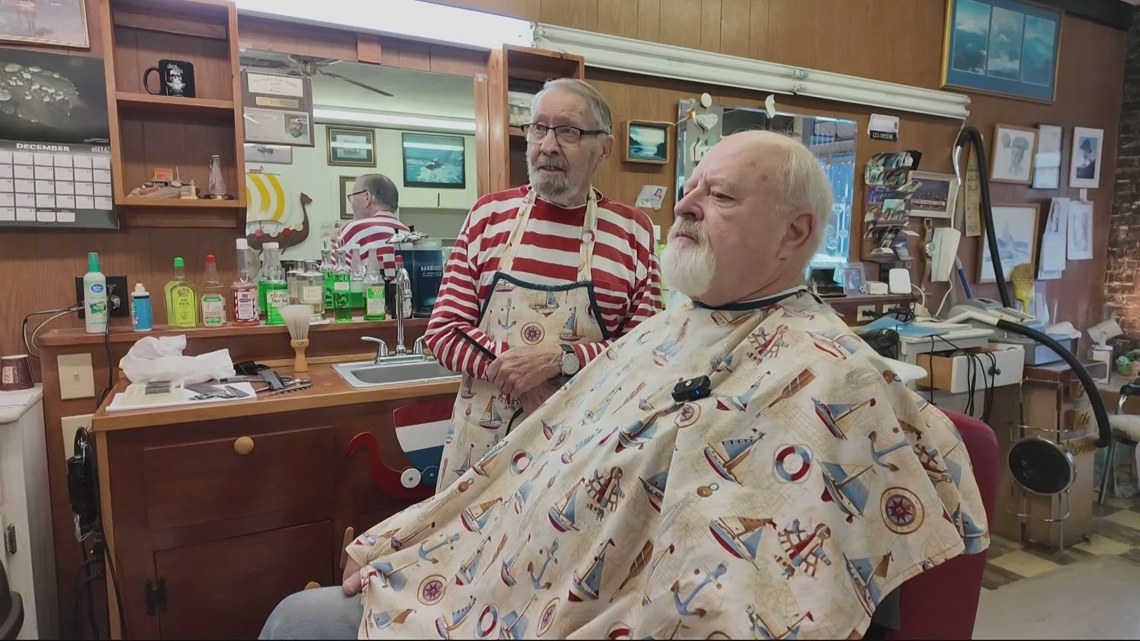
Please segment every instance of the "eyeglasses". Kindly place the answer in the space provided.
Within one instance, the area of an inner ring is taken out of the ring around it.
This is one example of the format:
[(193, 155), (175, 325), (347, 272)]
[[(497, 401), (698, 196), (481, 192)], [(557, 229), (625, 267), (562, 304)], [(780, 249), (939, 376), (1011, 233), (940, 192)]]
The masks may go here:
[(346, 193), (346, 198), (349, 202), (356, 195), (366, 193), (369, 191), (367, 190), (359, 190), (361, 191), (357, 191), (347, 194)]
[(610, 133), (602, 129), (586, 130), (571, 126), (563, 126), (551, 127), (536, 123), (530, 123), (521, 126), (527, 141), (533, 143), (541, 143), (546, 137), (548, 132), (553, 130), (557, 141), (560, 145), (577, 146), (580, 142), (582, 137)]

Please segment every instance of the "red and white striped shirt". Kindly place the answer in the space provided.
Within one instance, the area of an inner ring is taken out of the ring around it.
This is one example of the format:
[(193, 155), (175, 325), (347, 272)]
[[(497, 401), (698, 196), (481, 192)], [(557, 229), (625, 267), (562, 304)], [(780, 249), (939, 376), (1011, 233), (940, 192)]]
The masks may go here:
[[(425, 343), (439, 362), (450, 369), (483, 379), (490, 361), (452, 330), (457, 327), (496, 354), (506, 351), (508, 344), (495, 341), (475, 327), (494, 275), (530, 186), (524, 186), (483, 196), (470, 211), (447, 264), (438, 297), (425, 334)], [(653, 249), (653, 228), (647, 214), (604, 197), (599, 194), (596, 207), (597, 227), (591, 265), (595, 296), (610, 341), (572, 345), (583, 365), (597, 356), (611, 343), (662, 309), (658, 260)], [(587, 207), (567, 209), (538, 198), (517, 249), (510, 274), (539, 285), (561, 285), (578, 281), (581, 235)]]
[(388, 278), (395, 278), (395, 248), (386, 241), (397, 232), (410, 230), (389, 212), (378, 212), (369, 217), (350, 221), (342, 227), (338, 235), (336, 247), (346, 249), (346, 257), (351, 258), (352, 247), (359, 247), (361, 263), (365, 265), (371, 252), (377, 252), (377, 259)]

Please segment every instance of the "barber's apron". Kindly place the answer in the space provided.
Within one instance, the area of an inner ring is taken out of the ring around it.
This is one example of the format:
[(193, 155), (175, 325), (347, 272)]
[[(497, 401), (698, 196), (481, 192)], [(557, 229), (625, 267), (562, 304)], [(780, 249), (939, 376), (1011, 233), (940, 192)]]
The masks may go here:
[[(588, 198), (580, 248), (579, 268), (576, 282), (560, 285), (543, 285), (532, 283), (512, 275), (510, 271), (536, 199), (535, 191), (531, 190), (520, 209), (513, 231), (501, 255), (499, 266), (490, 283), (488, 296), (481, 311), (477, 327), (496, 342), (506, 342), (510, 347), (533, 346), (551, 346), (604, 341), (609, 337), (596, 302), (591, 274), (592, 251), (596, 233), (596, 194), (591, 187)], [(526, 416), (516, 401), (503, 395), (490, 382), (465, 375), (453, 411), (450, 432), (445, 442), (436, 485), (438, 491), (453, 482)]]

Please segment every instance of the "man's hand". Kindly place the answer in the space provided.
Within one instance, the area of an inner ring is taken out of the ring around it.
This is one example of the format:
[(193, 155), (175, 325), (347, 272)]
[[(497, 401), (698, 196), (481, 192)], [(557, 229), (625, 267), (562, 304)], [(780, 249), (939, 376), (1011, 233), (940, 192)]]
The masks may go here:
[(561, 369), (562, 350), (558, 345), (550, 346), (522, 347), (512, 348), (499, 355), (490, 365), (487, 370), (487, 378), (503, 394), (513, 398), (519, 398), (545, 381), (559, 374)]
[(346, 563), (342, 580), (342, 588), (346, 596), (353, 596), (362, 592), (361, 566), (357, 564), (354, 560), (348, 557)]
[(550, 398), (561, 386), (553, 379), (548, 379), (523, 394), (517, 399), (520, 403), (527, 414), (531, 414)]

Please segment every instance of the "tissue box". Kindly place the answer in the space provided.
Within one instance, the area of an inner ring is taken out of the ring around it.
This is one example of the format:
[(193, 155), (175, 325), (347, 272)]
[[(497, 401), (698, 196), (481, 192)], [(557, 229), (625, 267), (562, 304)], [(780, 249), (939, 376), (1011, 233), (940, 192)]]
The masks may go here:
[[(994, 356), (993, 364), (988, 356), (980, 355), (974, 361), (973, 367), (975, 372), (974, 387), (978, 390), (1020, 383), (1023, 373), (1023, 353), (1020, 346), (997, 344), (964, 351), (975, 354), (988, 353)], [(946, 355), (928, 354), (917, 354), (916, 363), (928, 372), (927, 376), (916, 381), (916, 385), (954, 393), (971, 392), (970, 370), (972, 357), (965, 354)], [(994, 363), (999, 373), (991, 378), (988, 371)], [(981, 364), (981, 371), (976, 367)]]

